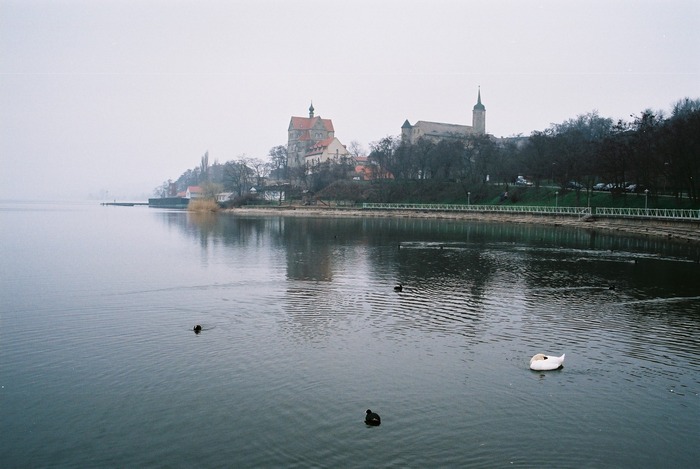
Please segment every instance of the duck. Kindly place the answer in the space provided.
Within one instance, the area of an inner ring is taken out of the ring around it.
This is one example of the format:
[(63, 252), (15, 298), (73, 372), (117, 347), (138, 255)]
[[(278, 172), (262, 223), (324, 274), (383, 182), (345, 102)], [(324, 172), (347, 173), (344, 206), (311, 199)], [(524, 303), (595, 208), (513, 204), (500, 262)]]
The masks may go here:
[(201, 325), (198, 324), (193, 327), (193, 332), (194, 330), (195, 334), (199, 334), (202, 330), (202, 329)]
[(401, 292), (403, 288), (402, 284), (401, 283), (397, 284), (394, 288), (394, 291)]
[(381, 424), (381, 420), (380, 416), (376, 413), (372, 412), (369, 408), (366, 412), (365, 423), (368, 425), (374, 426), (378, 426)]
[(560, 357), (550, 356), (540, 353), (538, 353), (531, 358), (530, 363), (530, 369), (537, 371), (555, 370), (563, 367), (563, 363), (565, 358), (565, 354), (562, 354)]

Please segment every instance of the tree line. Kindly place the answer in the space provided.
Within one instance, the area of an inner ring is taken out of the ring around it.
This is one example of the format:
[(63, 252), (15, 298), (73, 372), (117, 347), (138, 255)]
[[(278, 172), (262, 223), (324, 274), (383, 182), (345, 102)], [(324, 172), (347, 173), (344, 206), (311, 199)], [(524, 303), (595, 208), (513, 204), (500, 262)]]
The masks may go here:
[(287, 152), (285, 146), (276, 146), (271, 149), (268, 155), (269, 160), (265, 161), (257, 158), (250, 158), (244, 155), (220, 164), (216, 159), (210, 165), (208, 151), (202, 156), (199, 165), (182, 173), (175, 181), (171, 179), (164, 182), (154, 190), (154, 194), (159, 197), (171, 197), (186, 190), (189, 186), (198, 186), (202, 188), (205, 197), (213, 197), (220, 192), (232, 192), (239, 196), (246, 194), (253, 187), (261, 187), (270, 176), (276, 177), (285, 172), (287, 161)]
[[(399, 181), (449, 181), (461, 184), (466, 191), (484, 184), (513, 184), (519, 175), (526, 176), (536, 187), (545, 183), (579, 190), (592, 189), (596, 183), (608, 183), (613, 190), (620, 190), (630, 184), (654, 194), (669, 194), (698, 200), (698, 181), (700, 177), (700, 99), (683, 98), (674, 104), (669, 115), (648, 109), (626, 121), (602, 117), (594, 111), (532, 133), (529, 137), (496, 138), (486, 135), (477, 135), (466, 138), (444, 138), (438, 141), (422, 138), (412, 144), (396, 136), (388, 136), (370, 144), (368, 159), (373, 180), (385, 182), (392, 179)], [(165, 195), (174, 188), (182, 192), (189, 186), (198, 185), (211, 197), (219, 192), (232, 192), (240, 197), (247, 194), (251, 187), (259, 187), (269, 180), (284, 182), (291, 188), (318, 191), (340, 180), (352, 179), (357, 157), (361, 155), (361, 147), (355, 141), (351, 145), (351, 157), (336, 161), (328, 161), (312, 167), (289, 168), (286, 147), (282, 145), (271, 148), (267, 161), (243, 156), (225, 163), (209, 162), (208, 153), (201, 157), (200, 165), (183, 173), (175, 182), (168, 180), (155, 190), (158, 195)]]
[(444, 179), (459, 182), (469, 187), (486, 182), (507, 184), (514, 183), (519, 175), (524, 175), (536, 185), (546, 182), (563, 188), (592, 189), (596, 183), (607, 183), (615, 190), (621, 190), (631, 184), (655, 194), (662, 193), (688, 197), (698, 201), (698, 181), (700, 177), (700, 100), (686, 98), (675, 103), (669, 116), (648, 109), (628, 122), (599, 116), (596, 111), (550, 126), (547, 130), (533, 132), (529, 137), (498, 139), (488, 136), (473, 136), (466, 138), (443, 139), (436, 142), (424, 137), (412, 144), (390, 136), (372, 144), (369, 159), (380, 168), (377, 177), (382, 178), (389, 174), (398, 180)]

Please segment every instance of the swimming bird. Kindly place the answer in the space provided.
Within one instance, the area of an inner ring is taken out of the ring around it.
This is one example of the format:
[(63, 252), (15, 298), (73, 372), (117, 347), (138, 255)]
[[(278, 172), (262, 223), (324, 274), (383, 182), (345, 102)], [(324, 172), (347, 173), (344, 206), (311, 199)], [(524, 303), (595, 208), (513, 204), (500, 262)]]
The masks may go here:
[(198, 324), (193, 327), (193, 332), (194, 330), (195, 334), (199, 334), (202, 330), (202, 329), (201, 325)]
[(530, 369), (537, 371), (541, 371), (554, 370), (563, 367), (563, 363), (565, 358), (565, 354), (559, 357), (552, 356), (548, 356), (542, 353), (538, 353), (531, 358), (530, 363)]
[(394, 291), (401, 292), (403, 288), (402, 284), (401, 283), (397, 284), (394, 288)]
[(379, 426), (381, 422), (380, 416), (376, 413), (372, 412), (369, 408), (366, 412), (365, 423), (368, 425), (375, 426)]

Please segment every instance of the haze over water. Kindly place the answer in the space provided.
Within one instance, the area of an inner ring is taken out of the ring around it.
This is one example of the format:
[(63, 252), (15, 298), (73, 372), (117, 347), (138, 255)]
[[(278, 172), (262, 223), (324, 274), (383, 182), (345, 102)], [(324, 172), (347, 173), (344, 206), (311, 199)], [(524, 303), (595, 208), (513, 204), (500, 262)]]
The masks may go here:
[[(697, 247), (542, 226), (406, 219), (207, 216), (139, 207), (1, 202), (0, 207), (0, 394), (4, 411), (0, 431), (0, 459), (4, 467), (690, 467), (700, 459), (700, 291)], [(563, 370), (543, 373), (529, 370), (529, 358), (537, 352), (567, 355)], [(381, 427), (367, 427), (362, 421), (368, 407), (382, 415)], [(392, 289), (398, 281), (405, 286), (400, 294)], [(191, 330), (196, 323), (204, 328), (199, 335)]]

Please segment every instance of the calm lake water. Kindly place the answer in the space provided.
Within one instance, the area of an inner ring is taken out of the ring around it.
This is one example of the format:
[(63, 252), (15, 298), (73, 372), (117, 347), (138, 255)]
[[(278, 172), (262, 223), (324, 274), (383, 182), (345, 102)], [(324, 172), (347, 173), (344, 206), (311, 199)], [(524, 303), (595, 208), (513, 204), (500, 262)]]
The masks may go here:
[[(0, 403), (0, 465), (4, 468), (53, 467), (326, 467), (331, 468), (404, 467), (697, 467), (700, 463), (700, 270), (697, 247), (550, 227), (449, 221), (366, 218), (347, 219), (208, 216), (138, 207), (102, 207), (96, 204), (53, 204), (0, 202)], [(537, 352), (566, 355), (565, 368), (550, 372), (529, 371), (529, 358)], [(368, 407), (382, 416), (381, 427), (367, 427), (362, 421)], [(401, 293), (392, 290), (397, 281), (405, 285)], [(204, 326), (200, 335), (192, 332), (195, 323)]]

